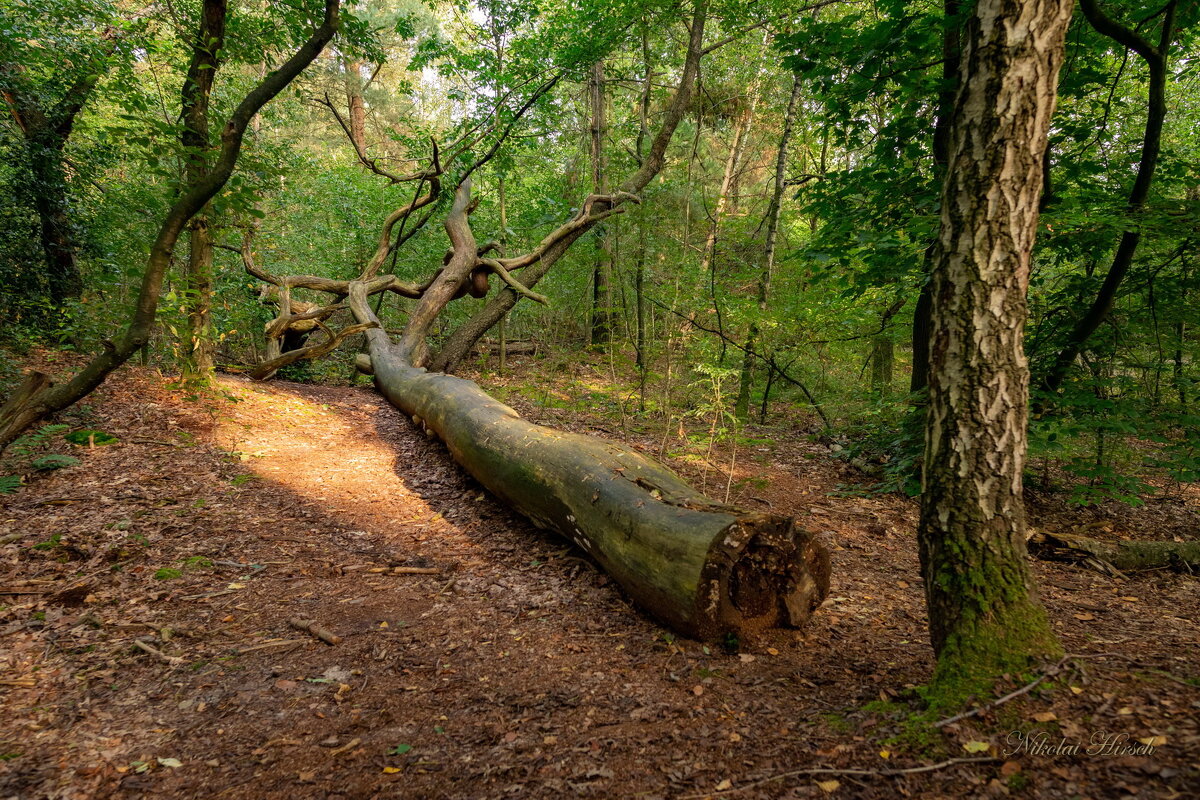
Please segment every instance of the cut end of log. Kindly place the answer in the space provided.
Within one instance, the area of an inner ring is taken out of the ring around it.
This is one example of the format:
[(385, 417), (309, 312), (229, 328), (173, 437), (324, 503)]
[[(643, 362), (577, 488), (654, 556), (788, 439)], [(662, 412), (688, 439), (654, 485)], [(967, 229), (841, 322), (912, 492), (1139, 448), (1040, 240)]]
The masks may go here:
[(745, 635), (776, 627), (802, 628), (829, 592), (830, 560), (827, 549), (816, 541), (811, 533), (795, 527), (791, 518), (762, 514), (743, 516), (712, 544), (701, 579), (693, 619), (696, 636), (706, 639), (727, 635)]

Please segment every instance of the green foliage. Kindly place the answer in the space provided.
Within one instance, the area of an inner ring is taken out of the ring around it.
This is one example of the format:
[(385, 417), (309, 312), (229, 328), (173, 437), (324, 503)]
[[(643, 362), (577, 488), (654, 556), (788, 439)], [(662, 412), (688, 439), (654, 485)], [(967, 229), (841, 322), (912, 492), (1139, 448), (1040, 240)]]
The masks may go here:
[(30, 466), (39, 471), (51, 471), (75, 465), (79, 463), (79, 459), (71, 456), (58, 454), (49, 454), (35, 458), (30, 461)]
[(0, 494), (10, 494), (15, 492), (25, 483), (22, 473), (30, 471), (47, 472), (79, 464), (79, 460), (69, 455), (44, 452), (52, 440), (69, 428), (65, 425), (55, 424), (43, 426), (13, 441), (9, 446), (6, 453), (9, 469), (17, 469), (16, 473), (0, 476)]
[(62, 538), (62, 534), (58, 533), (55, 533), (50, 536), (48, 540), (31, 545), (33, 550), (46, 551), (52, 550), (58, 547)]
[(64, 439), (73, 444), (91, 446), (99, 446), (117, 443), (119, 441), (118, 437), (100, 430), (90, 429), (83, 429), (64, 434)]

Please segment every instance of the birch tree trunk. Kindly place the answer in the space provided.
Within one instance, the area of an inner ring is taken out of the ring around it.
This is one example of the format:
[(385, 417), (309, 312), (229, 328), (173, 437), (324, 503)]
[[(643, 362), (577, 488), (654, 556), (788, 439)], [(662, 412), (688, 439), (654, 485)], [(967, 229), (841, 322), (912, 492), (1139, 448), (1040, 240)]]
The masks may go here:
[(1045, 146), (1073, 0), (980, 0), (966, 30), (961, 74), (950, 136), (948, 170), (942, 198), (941, 225), (932, 278), (932, 346), (919, 544), (933, 647), (939, 658), (933, 685), (944, 702), (960, 702), (1004, 672), (1016, 672), (1059, 650), (1027, 568), (1022, 478), (1026, 449), (1029, 372), (1023, 342), (1031, 254), (1036, 230)]

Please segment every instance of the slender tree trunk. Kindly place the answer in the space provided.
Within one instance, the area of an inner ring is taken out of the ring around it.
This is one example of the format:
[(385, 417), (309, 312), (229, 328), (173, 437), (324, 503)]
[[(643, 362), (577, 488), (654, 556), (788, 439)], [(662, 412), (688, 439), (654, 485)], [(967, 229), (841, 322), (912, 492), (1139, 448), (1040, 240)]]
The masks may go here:
[(871, 390), (884, 398), (890, 394), (893, 382), (894, 350), (894, 338), (889, 328), (891, 320), (906, 303), (902, 297), (882, 312), (880, 319), (880, 332), (873, 337), (870, 358), (872, 372)]
[(1059, 650), (1026, 565), (1022, 472), (1025, 458), (1029, 376), (1023, 341), (1031, 253), (1036, 230), (1043, 158), (1073, 0), (980, 0), (967, 27), (959, 90), (955, 104), (932, 287), (932, 345), (919, 544), (933, 647), (939, 658), (934, 684), (941, 702), (957, 704), (1004, 672), (1018, 672)]
[(66, 139), (50, 135), (38, 135), (26, 143), (29, 150), (31, 174), (37, 190), (33, 193), (35, 208), (39, 218), (40, 237), (47, 268), (47, 289), (50, 300), (56, 307), (68, 299), (79, 297), (84, 287), (77, 258), (78, 248), (74, 228), (69, 211), (68, 186), (63, 164)]
[(1137, 32), (1118, 23), (1106, 16), (1095, 0), (1080, 0), (1081, 10), (1097, 31), (1138, 54), (1145, 62), (1149, 71), (1148, 103), (1142, 150), (1137, 173), (1126, 206), (1126, 213), (1130, 220), (1130, 226), (1122, 235), (1105, 278), (1094, 300), (1068, 333), (1066, 341), (1041, 381), (1043, 390), (1054, 392), (1061, 388), (1068, 372), (1088, 341), (1110, 313), (1118, 291), (1131, 266), (1142, 235), (1140, 222), (1137, 218), (1144, 209), (1158, 161), (1163, 127), (1167, 111), (1166, 88), (1168, 72), (1167, 57), (1174, 33), (1175, 0), (1167, 4), (1157, 47), (1153, 46)]
[(886, 331), (872, 338), (871, 365), (872, 369), (871, 380), (871, 391), (885, 398), (890, 394), (893, 381), (894, 341), (890, 333)]
[[(940, 180), (944, 174), (947, 162), (950, 128), (954, 106), (960, 62), (960, 0), (943, 0), (942, 79), (932, 145), (935, 179)], [(928, 383), (931, 325), (930, 317), (932, 304), (931, 287), (928, 277), (932, 271), (936, 243), (930, 243), (925, 251), (922, 272), (923, 278), (914, 310), (911, 338), (913, 355), (910, 382), (910, 393), (922, 392)]]
[[(225, 39), (226, 0), (203, 4), (197, 39), (193, 47), (193, 57), (184, 81), (181, 98), (183, 125), (180, 139), (184, 149), (185, 177), (188, 184), (194, 185), (204, 180), (209, 171), (208, 157), (211, 147), (209, 137), (209, 115), (212, 89)], [(203, 211), (191, 221), (186, 279), (185, 303), (189, 324), (189, 339), (183, 372), (187, 378), (195, 380), (207, 380), (213, 371), (215, 344), (212, 332), (213, 251), (207, 215)]]
[[(647, 365), (646, 344), (647, 306), (644, 288), (646, 269), (647, 243), (647, 220), (644, 214), (638, 217), (638, 241), (634, 280), (636, 311), (636, 365), (640, 374), (639, 388), (640, 410), (644, 410)], [(639, 105), (639, 126), (635, 149), (639, 165), (645, 159), (644, 148), (649, 136), (649, 114), (653, 85), (653, 64), (650, 53), (648, 27), (643, 20), (641, 28), (641, 43), (644, 77), (642, 92)]]
[(347, 123), (351, 140), (357, 151), (361, 153), (367, 153), (366, 138), (366, 115), (361, 71), (366, 62), (359, 60), (347, 60), (343, 59), (344, 79), (347, 101)]
[[(76, 228), (70, 213), (70, 196), (65, 153), (76, 119), (108, 66), (107, 62), (93, 64), (84, 76), (69, 86), (60, 100), (51, 107), (44, 107), (36, 91), (24, 83), (24, 65), (0, 61), (0, 94), (24, 139), (31, 181), (30, 190), (39, 219), (39, 233), (46, 264), (47, 293), (54, 305), (60, 305), (67, 299), (77, 297), (82, 293), (83, 285), (79, 267)], [(111, 43), (116, 39), (116, 32), (111, 28), (101, 35)]]
[[(778, 230), (781, 213), (782, 198), (786, 185), (786, 173), (788, 146), (795, 127), (795, 119), (799, 103), (801, 82), (798, 75), (793, 77), (793, 84), (784, 120), (784, 125), (776, 158), (773, 189), (767, 211), (762, 268), (758, 282), (757, 297), (759, 312), (764, 315), (767, 311), (774, 266)], [(735, 416), (744, 421), (748, 415), (755, 357), (761, 331), (757, 319), (750, 324), (739, 382), (739, 389), (735, 407)]]
[(759, 78), (751, 86), (744, 109), (735, 122), (733, 132), (733, 139), (723, 170), (722, 179), (712, 214), (700, 264), (700, 274), (707, 279), (709, 297), (716, 315), (718, 329), (722, 335), (720, 341), (720, 362), (724, 363), (727, 345), (724, 336), (724, 328), (717, 290), (717, 251), (721, 224), (730, 204), (736, 177), (751, 129), (759, 95)]
[(647, 344), (646, 328), (647, 324), (647, 304), (644, 288), (646, 268), (646, 250), (647, 246), (646, 223), (644, 218), (638, 221), (638, 249), (635, 261), (634, 286), (635, 296), (635, 314), (636, 318), (635, 343), (636, 366), (643, 374), (647, 368), (646, 348)]
[[(611, 341), (613, 330), (613, 318), (611, 280), (613, 262), (612, 243), (607, 224), (600, 224), (595, 231), (595, 250), (593, 258), (593, 290), (590, 344), (597, 347), (604, 347)], [(589, 139), (593, 192), (599, 194), (608, 194), (608, 180), (604, 150), (604, 141), (607, 125), (603, 62), (596, 62), (589, 75), (590, 133)]]
[(189, 257), (187, 267), (188, 314), (191, 354), (185, 361), (185, 373), (194, 378), (204, 380), (212, 374), (215, 364), (215, 343), (212, 326), (213, 272), (213, 247), (207, 216), (199, 215), (192, 221), (189, 240)]

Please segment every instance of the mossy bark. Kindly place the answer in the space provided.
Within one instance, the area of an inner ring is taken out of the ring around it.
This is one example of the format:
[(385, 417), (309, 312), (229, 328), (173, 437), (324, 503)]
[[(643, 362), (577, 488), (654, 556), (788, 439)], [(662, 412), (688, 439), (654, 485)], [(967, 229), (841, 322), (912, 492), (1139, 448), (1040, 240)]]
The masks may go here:
[(1069, 534), (1036, 533), (1029, 539), (1030, 551), (1040, 558), (1048, 560), (1088, 562), (1093, 559), (1122, 571), (1168, 568), (1190, 571), (1200, 570), (1200, 541), (1180, 542), (1146, 541), (1106, 541)]
[[(360, 367), (371, 371), (383, 395), (428, 432), (442, 439), (457, 462), (487, 488), (540, 527), (557, 531), (592, 556), (638, 605), (675, 630), (702, 640), (779, 626), (801, 627), (828, 592), (829, 560), (827, 551), (789, 518), (771, 514), (749, 513), (711, 501), (666, 468), (623, 444), (551, 429), (527, 421), (469, 381), (411, 366), (382, 330), (369, 330), (370, 362)], [(366, 301), (351, 293), (351, 306), (358, 315)]]
[(1072, 0), (980, 0), (968, 26), (949, 146), (949, 157), (931, 289), (932, 327), (929, 392), (919, 545), (929, 611), (931, 640), (939, 659), (933, 687), (943, 701), (954, 703), (1004, 673), (1022, 670), (1060, 650), (1039, 601), (1027, 566), (1021, 477), (1025, 457), (1029, 374), (1023, 346), (1030, 257), (1036, 230), (1043, 158)]

